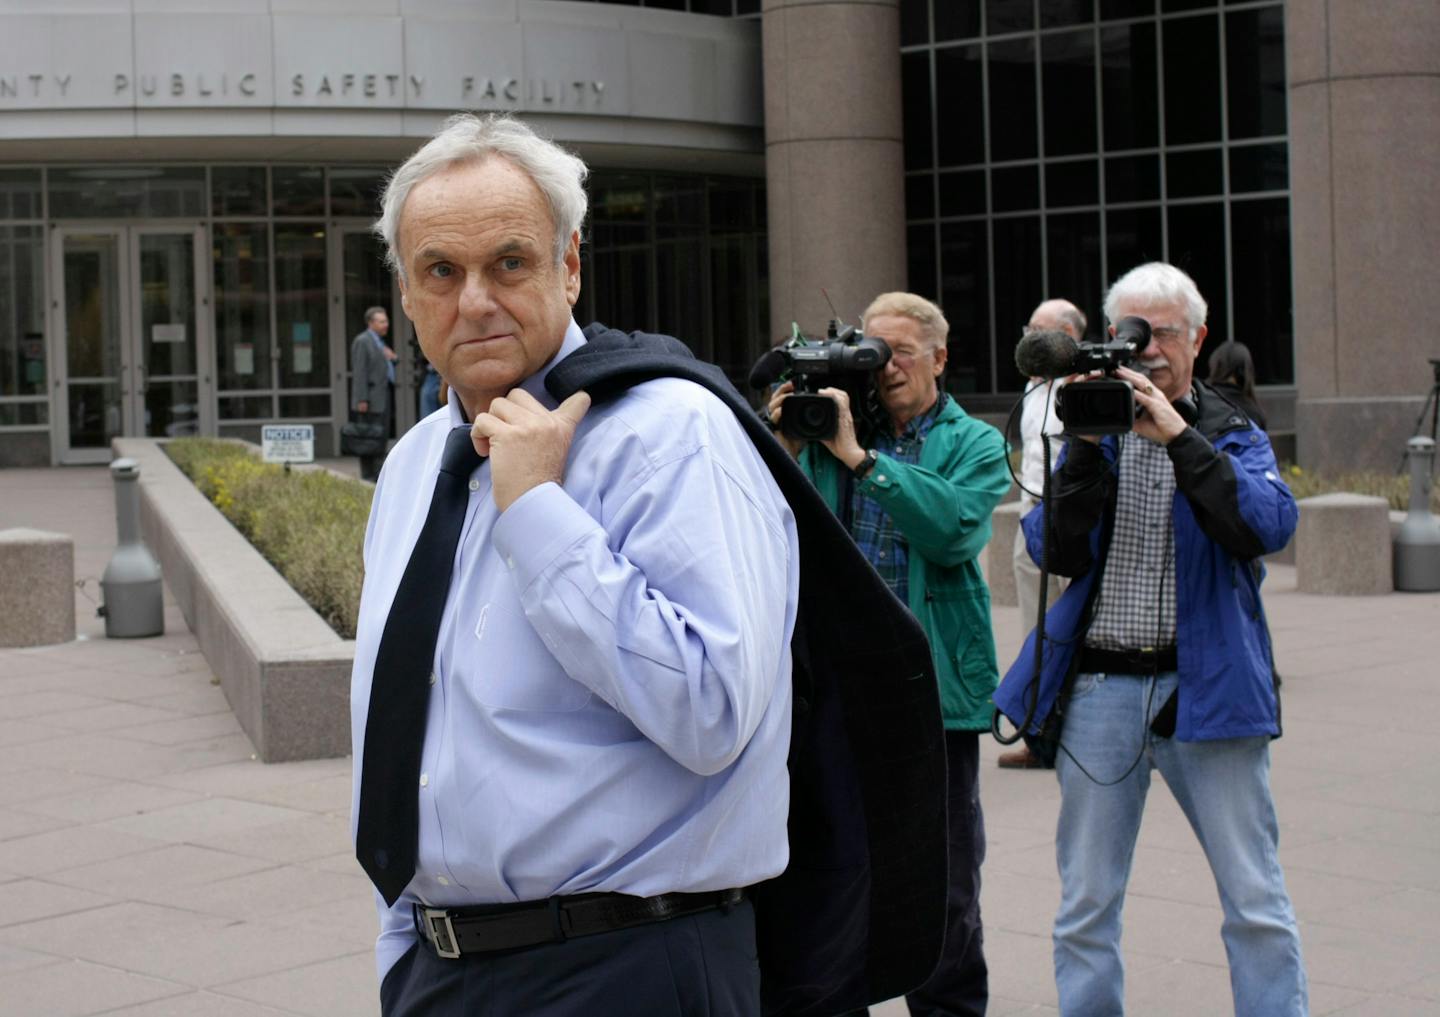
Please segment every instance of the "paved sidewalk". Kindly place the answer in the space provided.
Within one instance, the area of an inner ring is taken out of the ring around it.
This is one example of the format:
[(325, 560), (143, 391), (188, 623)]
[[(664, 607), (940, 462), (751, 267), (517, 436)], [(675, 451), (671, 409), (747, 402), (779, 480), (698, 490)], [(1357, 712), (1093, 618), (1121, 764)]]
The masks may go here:
[[(68, 533), (76, 542), (78, 641), (66, 645), (0, 652), (0, 1017), (63, 1017), (104, 1013), (134, 1017), (256, 1017), (275, 1014), (368, 1017), (378, 1012), (370, 947), (376, 926), (369, 889), (348, 844), (349, 759), (267, 765), (258, 763), (169, 595), (164, 637), (109, 642), (91, 599), (115, 542), (113, 490), (103, 467), (49, 470), (0, 470), (0, 528), (26, 526)], [(1296, 593), (1293, 568), (1276, 567), (1265, 590), (1285, 685), (1286, 736), (1273, 747), (1273, 778), (1282, 829), (1282, 858), (1301, 922), (1315, 1014), (1400, 1015), (1440, 1014), (1440, 762), (1430, 748), (1440, 731), (1440, 594), (1321, 599)], [(1127, 906), (1128, 1001), (1132, 1015), (1208, 1016), (1230, 1012), (1216, 892), (1197, 845), (1161, 780), (1153, 787)], [(1051, 773), (998, 771), (998, 746), (986, 741), (982, 777), (989, 845), (983, 897), (994, 1015), (1055, 1012), (1048, 929), (1058, 894), (1052, 847), (1058, 793)], [(1001, 607), (994, 618), (1002, 659), (1019, 647), (1018, 611)], [(874, 1017), (901, 1017), (905, 1007), (895, 1001), (873, 1009)]]

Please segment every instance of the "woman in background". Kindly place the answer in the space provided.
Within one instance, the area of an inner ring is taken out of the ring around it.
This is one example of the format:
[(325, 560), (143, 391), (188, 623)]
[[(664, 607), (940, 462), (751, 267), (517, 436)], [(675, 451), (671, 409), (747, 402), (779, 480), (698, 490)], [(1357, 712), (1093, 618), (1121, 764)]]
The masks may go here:
[(1213, 351), (1209, 361), (1208, 383), (1242, 411), (1262, 430), (1268, 430), (1265, 414), (1258, 404), (1254, 387), (1254, 368), (1251, 353), (1243, 343), (1231, 340), (1223, 343)]

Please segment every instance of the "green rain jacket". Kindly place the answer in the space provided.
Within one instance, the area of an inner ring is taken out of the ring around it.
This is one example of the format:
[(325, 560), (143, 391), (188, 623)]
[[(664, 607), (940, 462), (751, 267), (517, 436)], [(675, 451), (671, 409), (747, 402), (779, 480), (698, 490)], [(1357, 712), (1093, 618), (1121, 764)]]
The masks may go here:
[[(991, 697), (999, 678), (990, 612), (990, 597), (977, 559), (991, 536), (991, 513), (1010, 486), (1004, 439), (994, 427), (968, 416), (953, 398), (947, 400), (922, 447), (919, 464), (903, 464), (882, 453), (861, 485), (861, 491), (884, 507), (909, 548), (909, 606), (927, 633), (939, 684), (944, 725), (947, 730), (989, 730), (993, 711)], [(811, 443), (801, 451), (800, 464), (830, 508), (838, 514), (851, 487), (850, 472), (819, 443)]]

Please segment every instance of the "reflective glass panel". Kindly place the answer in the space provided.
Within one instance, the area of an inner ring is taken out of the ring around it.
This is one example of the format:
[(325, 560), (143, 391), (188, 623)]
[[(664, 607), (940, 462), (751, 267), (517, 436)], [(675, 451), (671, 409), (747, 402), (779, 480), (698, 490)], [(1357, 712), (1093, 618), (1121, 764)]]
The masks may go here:
[(241, 216), (250, 217), (261, 217), (267, 214), (266, 168), (262, 166), (213, 166), (211, 170), (211, 190), (212, 214), (217, 217)]
[(937, 300), (938, 294), (936, 271), (936, 241), (935, 226), (932, 222), (908, 226), (906, 232), (908, 275), (908, 289), (931, 300)]
[(996, 219), (993, 224), (995, 311), (995, 331), (999, 339), (995, 355), (1000, 368), (999, 384), (1007, 389), (1017, 387), (1018, 375), (1013, 364), (1013, 351), (1020, 338), (1022, 329), (1034, 308), (1046, 294), (1042, 273), (1040, 220), (1037, 215), (1010, 219)]
[(1084, 160), (1075, 162), (1053, 163), (1046, 165), (1045, 175), (1047, 207), (1054, 208), (1097, 204), (1099, 200), (1099, 170), (1097, 160)]
[(386, 180), (386, 169), (378, 167), (333, 167), (329, 169), (330, 216), (357, 216), (376, 219), (380, 213), (380, 199)]
[[(931, 52), (927, 50), (901, 54), (901, 74), (904, 163), (907, 170), (930, 168), (934, 162), (931, 119), (932, 113), (930, 70)], [(942, 76), (936, 83), (936, 101), (941, 112), (942, 124), (954, 100), (953, 90), (966, 82), (949, 82)], [(943, 65), (945, 53), (935, 54)], [(948, 132), (941, 131), (942, 147)]]
[(1231, 205), (1232, 275), (1235, 338), (1249, 346), (1255, 361), (1257, 381), (1264, 384), (1288, 384), (1294, 381), (1294, 326), (1292, 314), (1289, 200), (1283, 197), (1235, 202)]
[[(218, 223), (213, 227), (214, 243), (213, 267), (214, 271), (215, 335), (218, 387), (223, 390), (266, 389), (271, 388), (269, 266), (267, 228), (264, 224)], [(224, 412), (225, 403), (222, 399), (222, 418), (229, 415)]]
[(1231, 139), (1285, 134), (1286, 130), (1286, 90), (1283, 10), (1279, 5), (1260, 9), (1228, 12), (1225, 16), (1226, 40), (1228, 131)]
[[(1048, 279), (1045, 294), (1064, 296), (1086, 312), (1088, 318), (1095, 319), (1094, 309), (1100, 305), (1105, 283), (1101, 275), (1100, 213), (1096, 212), (1049, 215), (1046, 220), (1046, 240), (1048, 259)], [(1092, 334), (1098, 334), (1098, 330), (1091, 328)]]
[(1041, 28), (1047, 28), (1081, 24), (1091, 21), (1094, 16), (1094, 0), (1043, 0), (1039, 6)]
[(1039, 208), (1039, 171), (1036, 165), (996, 168), (991, 171), (992, 204), (995, 212), (1030, 210)]
[(44, 258), (43, 228), (39, 226), (0, 226), (0, 396), (44, 395), (47, 391), (47, 358), (45, 341)]
[(982, 65), (982, 46), (972, 45), (937, 50), (935, 54), (938, 127), (938, 164), (943, 166), (980, 164), (984, 161), (984, 114)]
[(950, 325), (951, 340), (945, 375), (946, 386), (951, 392), (964, 393), (990, 390), (991, 334), (989, 287), (987, 224), (983, 220), (940, 224), (941, 264), (941, 306)]
[(0, 169), (0, 219), (21, 219), (40, 218), (42, 214), (41, 187), (41, 173), (39, 169)]
[(945, 172), (939, 174), (940, 214), (946, 216), (985, 214), (986, 210), (986, 190), (985, 171), (977, 169)]
[(1047, 156), (1085, 154), (1097, 151), (1097, 135), (1094, 34), (1091, 30), (1046, 35), (1042, 37), (1042, 73), (1043, 77), (1045, 152)]
[[(320, 224), (276, 223), (274, 238), (275, 272), (275, 312), (280, 389), (325, 387), (329, 382), (329, 350), (326, 305), (326, 233)], [(363, 329), (363, 307), (357, 319), (348, 317), (351, 302), (346, 300), (348, 335)], [(358, 236), (375, 245), (369, 234), (347, 234), (346, 240)], [(388, 273), (384, 273), (386, 293), (388, 298)], [(347, 256), (347, 298), (349, 261)], [(350, 329), (348, 322), (358, 322)]]
[(1167, 153), (1165, 160), (1167, 195), (1172, 198), (1196, 197), (1222, 193), (1223, 188), (1223, 167), (1221, 150), (1216, 148)]
[(1207, 323), (1210, 333), (1205, 343), (1217, 345), (1229, 337), (1227, 331), (1225, 233), (1224, 208), (1219, 202), (1191, 205), (1173, 205), (1168, 208), (1168, 261), (1190, 274), (1209, 306)]
[(141, 325), (141, 361), (145, 368), (142, 380), (144, 390), (143, 433), (150, 436), (167, 437), (198, 434), (199, 422), (196, 345), (197, 339), (193, 233), (168, 234), (143, 233), (138, 236)]
[(325, 215), (324, 171), (318, 167), (276, 165), (272, 169), (272, 198), (274, 214), (288, 216), (321, 216)]
[(659, 332), (674, 336), (687, 344), (701, 359), (712, 359), (713, 354), (706, 326), (708, 316), (705, 299), (704, 258), (704, 244), (697, 230), (692, 238), (666, 241), (655, 246), (657, 282), (657, 320), (655, 324)]
[(1172, 145), (1219, 141), (1221, 137), (1221, 115), (1219, 77), (1222, 72), (1219, 53), (1219, 30), (1218, 15), (1163, 20), (1165, 123), (1166, 143)]
[(991, 145), (990, 158), (996, 161), (1027, 158), (1036, 156), (1037, 138), (1036, 111), (1035, 38), (1022, 38), (988, 44), (990, 131)]
[(1105, 146), (1109, 152), (1158, 145), (1159, 112), (1158, 96), (1158, 70), (1154, 24), (1149, 21), (1105, 28), (1101, 33), (1102, 98)]
[(935, 0), (933, 12), (936, 41), (973, 38), (980, 36), (981, 24), (981, 12), (979, 0)]
[[(1110, 210), (1106, 212), (1107, 285), (1131, 269), (1143, 263), (1164, 259), (1161, 213), (1158, 206)], [(1092, 330), (1098, 332), (1097, 324), (1092, 322)]]
[(1035, 15), (1032, 0), (986, 0), (985, 6), (986, 20), (986, 35), (993, 35), (1032, 30), (1035, 26)]
[(1112, 157), (1105, 160), (1105, 180), (1106, 200), (1111, 203), (1129, 202), (1158, 199), (1160, 194), (1159, 159), (1154, 155)]
[(900, 0), (900, 40), (902, 46), (921, 44), (929, 40), (929, 0)]
[(49, 214), (56, 219), (91, 218), (133, 218), (202, 217), (206, 214), (205, 168), (196, 166), (95, 166), (53, 168), (49, 170)]
[(1288, 187), (1288, 146), (1284, 143), (1267, 144), (1232, 147), (1229, 152), (1230, 164), (1230, 188), (1232, 193), (1268, 190), (1281, 190)]
[(935, 178), (933, 174), (907, 175), (905, 179), (905, 202), (906, 216), (907, 220), (926, 219), (933, 217), (935, 213), (935, 199), (934, 194)]

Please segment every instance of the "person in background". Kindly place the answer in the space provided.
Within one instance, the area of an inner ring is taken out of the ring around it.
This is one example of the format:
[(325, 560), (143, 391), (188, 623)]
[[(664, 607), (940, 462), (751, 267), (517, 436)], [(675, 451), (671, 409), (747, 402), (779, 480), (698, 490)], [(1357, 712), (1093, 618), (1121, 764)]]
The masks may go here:
[[(893, 355), (873, 377), (879, 411), (874, 422), (857, 419), (846, 392), (836, 387), (819, 390), (839, 404), (835, 437), (806, 444), (777, 432), (873, 566), (925, 627), (939, 684), (948, 768), (950, 881), (945, 940), (940, 963), (927, 981), (905, 996), (912, 1016), (983, 1015), (988, 1001), (988, 969), (984, 958), (980, 898), (980, 871), (986, 849), (978, 780), (978, 739), (992, 719), (990, 696), (998, 677), (988, 591), (977, 560), (991, 534), (991, 514), (1010, 484), (1004, 439), (995, 428), (967, 414), (938, 383), (946, 364), (949, 327), (939, 307), (919, 295), (897, 292), (878, 295), (863, 315), (863, 332), (884, 341)], [(794, 384), (787, 381), (773, 393), (768, 408), (772, 427), (777, 427)]]
[(423, 419), (440, 408), (442, 404), (440, 396), (441, 379), (434, 366), (427, 362), (419, 396), (419, 418)]
[(1263, 430), (1268, 431), (1266, 417), (1258, 402), (1254, 386), (1254, 368), (1252, 356), (1246, 345), (1233, 339), (1223, 343), (1216, 348), (1210, 357), (1207, 381), (1211, 387), (1248, 416), (1250, 420)]
[[(1064, 381), (1032, 377), (1023, 403), (1021, 421), (1022, 450), (1020, 503), (1022, 516), (1038, 503), (1037, 495), (1043, 491), (1045, 465), (1043, 435), (1055, 436), (1050, 445), (1051, 465), (1057, 461), (1065, 443), (1057, 438), (1064, 430), (1056, 412), (1056, 396)], [(1022, 633), (1035, 625), (1040, 594), (1039, 567), (1029, 555), (1022, 528), (1017, 526), (1013, 550), (1012, 562)], [(1023, 332), (1060, 331), (1078, 342), (1083, 337), (1087, 323), (1085, 315), (1069, 300), (1051, 299), (1043, 302), (1034, 310)], [(1001, 768), (1041, 768), (1044, 762), (1022, 742), (1018, 748), (1000, 754), (997, 761)], [(1054, 603), (1069, 581), (1064, 577), (1050, 575), (1048, 585), (1047, 603)]]
[[(385, 426), (387, 435), (396, 355), (384, 340), (389, 328), (389, 319), (384, 307), (373, 306), (365, 311), (366, 328), (353, 338), (350, 351), (352, 372), (351, 387), (351, 410), (358, 422), (376, 423)], [(360, 457), (361, 478), (372, 481), (377, 478), (384, 459), (384, 452)]]

